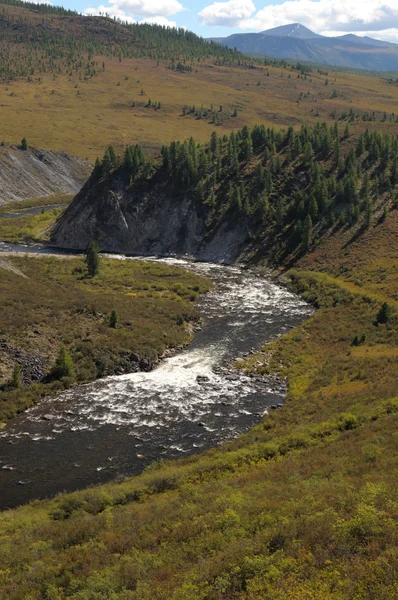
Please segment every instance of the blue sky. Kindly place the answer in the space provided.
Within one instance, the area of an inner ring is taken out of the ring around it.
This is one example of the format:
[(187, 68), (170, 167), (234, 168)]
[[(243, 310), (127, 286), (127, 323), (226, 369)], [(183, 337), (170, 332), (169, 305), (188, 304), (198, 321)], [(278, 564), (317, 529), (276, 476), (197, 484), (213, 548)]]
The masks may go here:
[(154, 22), (172, 26), (186, 27), (205, 37), (216, 36), (226, 36), (234, 32), (259, 31), (290, 23), (299, 22), (316, 32), (326, 35), (339, 35), (350, 33), (365, 35), (398, 43), (398, 0), (217, 0), (51, 0), (55, 4), (59, 4), (86, 14), (97, 14), (106, 13), (124, 20)]

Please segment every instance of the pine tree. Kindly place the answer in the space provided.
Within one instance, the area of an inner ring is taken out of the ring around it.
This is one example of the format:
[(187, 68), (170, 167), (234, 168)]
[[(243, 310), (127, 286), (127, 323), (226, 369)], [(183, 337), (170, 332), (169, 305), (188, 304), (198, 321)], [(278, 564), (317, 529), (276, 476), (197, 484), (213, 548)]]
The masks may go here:
[(91, 242), (87, 248), (85, 260), (87, 267), (88, 274), (92, 277), (98, 274), (99, 270), (99, 247), (95, 242)]
[(302, 246), (304, 251), (308, 250), (311, 244), (312, 238), (312, 220), (310, 215), (308, 214), (305, 219), (304, 224), (302, 230)]
[(372, 203), (369, 198), (365, 201), (364, 220), (364, 227), (369, 228), (371, 221), (373, 210)]
[(114, 309), (113, 309), (110, 316), (109, 321), (109, 326), (114, 329), (116, 329), (119, 321), (119, 316), (116, 310)]
[(378, 324), (382, 324), (387, 323), (391, 320), (392, 316), (392, 309), (391, 307), (388, 303), (384, 302), (377, 314), (376, 319), (376, 323)]

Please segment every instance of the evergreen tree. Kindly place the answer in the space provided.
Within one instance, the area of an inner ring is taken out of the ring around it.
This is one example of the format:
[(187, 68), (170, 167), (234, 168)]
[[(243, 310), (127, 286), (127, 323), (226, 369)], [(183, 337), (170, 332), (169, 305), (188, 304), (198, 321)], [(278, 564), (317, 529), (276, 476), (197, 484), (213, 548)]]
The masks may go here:
[(311, 244), (312, 238), (312, 220), (310, 215), (309, 216), (309, 213), (305, 219), (302, 230), (302, 246), (304, 251), (308, 250)]
[(92, 277), (98, 274), (99, 270), (99, 247), (95, 242), (91, 242), (88, 247), (86, 252), (85, 261), (87, 266), (88, 274)]
[(109, 326), (114, 329), (116, 329), (118, 325), (119, 319), (119, 317), (117, 311), (114, 309), (113, 308), (109, 319)]
[(368, 198), (365, 203), (364, 218), (364, 225), (367, 229), (370, 226), (372, 217), (373, 211), (372, 203), (369, 198)]
[(391, 307), (388, 303), (384, 302), (377, 314), (376, 319), (376, 323), (378, 324), (382, 324), (387, 323), (391, 320), (392, 316), (392, 309)]

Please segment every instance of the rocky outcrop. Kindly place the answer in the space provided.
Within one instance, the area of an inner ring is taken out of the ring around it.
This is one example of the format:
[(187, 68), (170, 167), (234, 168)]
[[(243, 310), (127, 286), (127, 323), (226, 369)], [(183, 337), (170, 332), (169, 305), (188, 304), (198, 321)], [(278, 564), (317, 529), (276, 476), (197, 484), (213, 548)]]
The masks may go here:
[(90, 241), (97, 241), (103, 251), (145, 255), (166, 255), (170, 254), (189, 255), (201, 260), (224, 262), (233, 262), (243, 253), (248, 240), (247, 226), (241, 218), (231, 224), (231, 220), (221, 219), (214, 228), (208, 225), (208, 211), (205, 205), (197, 200), (192, 193), (175, 193), (160, 175), (138, 186), (128, 188), (122, 173), (105, 180), (95, 181), (92, 176), (56, 224), (52, 236), (53, 241), (58, 247), (74, 249), (85, 249)]
[(73, 194), (78, 192), (91, 172), (92, 166), (89, 162), (79, 158), (70, 156), (63, 152), (56, 152), (31, 148), (25, 151), (15, 146), (0, 146), (0, 206), (12, 201), (19, 201), (27, 198), (44, 197), (60, 192)]

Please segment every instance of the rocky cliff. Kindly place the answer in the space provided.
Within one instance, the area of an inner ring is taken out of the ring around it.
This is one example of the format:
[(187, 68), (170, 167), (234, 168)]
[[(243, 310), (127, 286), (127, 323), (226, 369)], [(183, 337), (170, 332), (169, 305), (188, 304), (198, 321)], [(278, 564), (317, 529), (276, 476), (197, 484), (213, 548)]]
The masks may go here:
[(191, 194), (174, 192), (162, 177), (158, 176), (131, 188), (127, 187), (122, 174), (98, 181), (92, 176), (56, 224), (52, 236), (53, 241), (58, 247), (77, 249), (85, 249), (90, 241), (96, 240), (103, 251), (118, 252), (145, 255), (167, 254), (190, 255), (201, 260), (233, 262), (243, 253), (248, 239), (247, 227), (243, 221), (232, 224), (230, 220), (221, 221), (213, 228), (207, 226), (208, 209)]
[(92, 169), (92, 165), (83, 159), (70, 156), (65, 153), (30, 148), (24, 151), (15, 146), (0, 146), (0, 206), (12, 201), (18, 201), (27, 198), (50, 196), (55, 193), (77, 193), (87, 179)]

